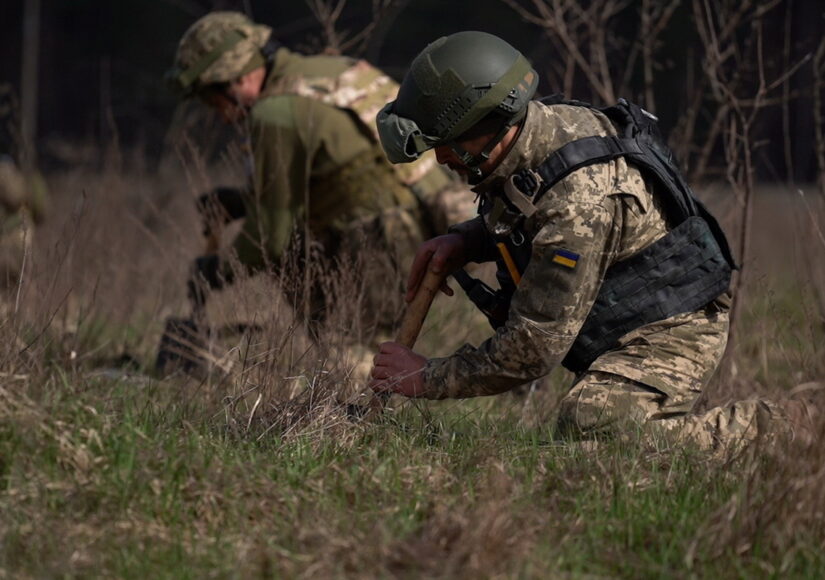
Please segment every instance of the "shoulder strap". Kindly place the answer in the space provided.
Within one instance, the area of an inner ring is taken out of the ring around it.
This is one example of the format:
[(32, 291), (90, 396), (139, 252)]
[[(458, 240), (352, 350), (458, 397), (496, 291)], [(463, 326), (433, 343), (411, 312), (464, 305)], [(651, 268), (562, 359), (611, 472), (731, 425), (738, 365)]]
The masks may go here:
[(659, 132), (656, 118), (636, 105), (621, 98), (615, 106), (600, 109), (579, 101), (566, 101), (554, 95), (542, 102), (549, 105), (560, 104), (584, 107), (600, 111), (610, 119), (619, 134), (612, 136), (590, 136), (570, 142), (553, 152), (535, 171), (541, 176), (542, 183), (530, 201), (535, 205), (546, 192), (559, 181), (571, 173), (583, 167), (623, 157), (662, 186), (657, 192), (662, 200), (667, 217), (676, 225), (693, 216), (699, 216), (707, 221), (726, 259), (732, 268), (737, 267), (724, 233), (716, 220), (694, 195), (678, 169), (672, 154)]

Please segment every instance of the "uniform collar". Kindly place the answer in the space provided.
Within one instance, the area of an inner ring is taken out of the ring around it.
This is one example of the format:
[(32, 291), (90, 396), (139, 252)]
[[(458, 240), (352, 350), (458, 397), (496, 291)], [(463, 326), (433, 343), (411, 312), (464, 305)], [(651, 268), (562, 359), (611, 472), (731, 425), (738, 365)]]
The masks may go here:
[(536, 101), (530, 101), (528, 106), (522, 128), (513, 145), (499, 165), (483, 180), (471, 189), (476, 192), (484, 194), (501, 188), (508, 177), (528, 167), (535, 167), (544, 161), (553, 150), (555, 145), (552, 141), (545, 138), (537, 138), (547, 132), (547, 123), (549, 119), (549, 108)]
[(275, 54), (269, 71), (264, 81), (261, 96), (268, 96), (281, 93), (282, 89), (283, 80), (287, 73), (287, 69), (294, 55), (291, 51), (284, 47), (279, 47)]

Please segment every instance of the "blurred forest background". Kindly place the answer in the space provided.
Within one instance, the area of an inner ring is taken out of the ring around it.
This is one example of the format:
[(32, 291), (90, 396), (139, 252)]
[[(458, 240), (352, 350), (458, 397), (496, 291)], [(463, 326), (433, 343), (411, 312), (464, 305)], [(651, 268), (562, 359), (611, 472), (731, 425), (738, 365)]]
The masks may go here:
[[(732, 120), (726, 115), (738, 105), (752, 105), (763, 76), (765, 83), (759, 114), (748, 128), (756, 177), (760, 180), (814, 182), (821, 167), (822, 146), (815, 134), (822, 122), (815, 112), (817, 66), (821, 67), (825, 4), (820, 0), (729, 1), (605, 0), (574, 2), (567, 0), (350, 0), (345, 2), (313, 0), (10, 0), (0, 3), (0, 81), (30, 88), (23, 105), (27, 140), (34, 143), (43, 170), (91, 160), (100, 146), (142, 147), (151, 162), (159, 162), (174, 144), (182, 123), (203, 128), (208, 120), (175, 113), (177, 102), (162, 80), (171, 63), (179, 37), (195, 19), (214, 9), (240, 10), (273, 27), (275, 36), (288, 48), (311, 53), (325, 48), (365, 57), (399, 79), (413, 56), (429, 41), (461, 29), (477, 29), (500, 35), (527, 54), (542, 76), (541, 93), (568, 92), (568, 96), (601, 104), (622, 96), (638, 101), (658, 115), (681, 160), (694, 178), (725, 174), (724, 135)], [(25, 79), (25, 66), (38, 72)], [(78, 143), (99, 147), (78, 148)]]

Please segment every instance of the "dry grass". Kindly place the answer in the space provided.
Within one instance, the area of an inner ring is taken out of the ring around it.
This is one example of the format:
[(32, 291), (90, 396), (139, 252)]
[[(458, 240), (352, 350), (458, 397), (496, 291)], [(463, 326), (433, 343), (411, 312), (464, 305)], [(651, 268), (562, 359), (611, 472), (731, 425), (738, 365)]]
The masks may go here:
[[(78, 169), (50, 179), (55, 198), (50, 222), (40, 232), (22, 289), (20, 313), (5, 317), (0, 345), (0, 578), (79, 577), (561, 577), (822, 576), (825, 535), (822, 449), (796, 446), (794, 453), (751, 453), (721, 465), (690, 451), (659, 448), (643, 441), (605, 442), (594, 448), (553, 441), (551, 414), (527, 414), (519, 397), (400, 406), (377, 423), (351, 423), (339, 404), (341, 391), (360, 387), (354, 373), (357, 352), (347, 349), (350, 311), (341, 307), (314, 344), (292, 314), (280, 286), (267, 276), (245, 280), (210, 303), (209, 319), (225, 332), (215, 334), (213, 347), (228, 369), (197, 378), (153, 376), (151, 369), (165, 316), (187, 314), (184, 284), (190, 260), (201, 251), (197, 221), (190, 202), (201, 182), (172, 173), (156, 175), (132, 161), (112, 170)], [(751, 289), (733, 377), (713, 383), (710, 403), (757, 394), (779, 395), (796, 383), (823, 377), (823, 312), (819, 306), (825, 251), (810, 224), (823, 224), (821, 207), (776, 192), (759, 198)], [(445, 355), (465, 341), (478, 342), (486, 333), (483, 320), (461, 301), (440, 298), (421, 338), (420, 350), (429, 355)], [(541, 396), (556, 398), (568, 377), (558, 373)], [(357, 282), (337, 280), (348, 300), (363, 290)], [(251, 332), (232, 332), (236, 323), (254, 324)], [(724, 194), (708, 191), (715, 202)]]

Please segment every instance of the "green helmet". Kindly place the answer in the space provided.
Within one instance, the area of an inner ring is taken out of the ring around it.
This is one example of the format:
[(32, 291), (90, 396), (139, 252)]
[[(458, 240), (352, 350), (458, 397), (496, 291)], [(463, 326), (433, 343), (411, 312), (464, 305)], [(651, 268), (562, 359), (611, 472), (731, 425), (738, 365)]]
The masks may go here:
[(219, 12), (210, 13), (197, 20), (185, 33), (179, 43), (174, 66), (167, 74), (168, 81), (179, 91), (187, 97), (210, 84), (231, 82), (257, 66), (263, 66), (265, 62), (262, 51), (269, 41), (272, 29), (267, 26), (256, 24), (243, 14), (236, 12)]
[[(522, 119), (538, 84), (538, 75), (523, 55), (504, 40), (490, 34), (474, 31), (467, 31), (440, 38), (429, 45), (415, 58), (399, 89), (397, 99), (387, 105), (378, 113), (377, 122), (382, 145), (392, 163), (414, 162), (425, 150), (442, 145), (451, 145), (469, 168), (478, 167), (511, 127)], [(505, 121), (503, 128), (480, 155), (472, 156), (457, 146), (456, 139), (490, 114), (500, 114)]]

